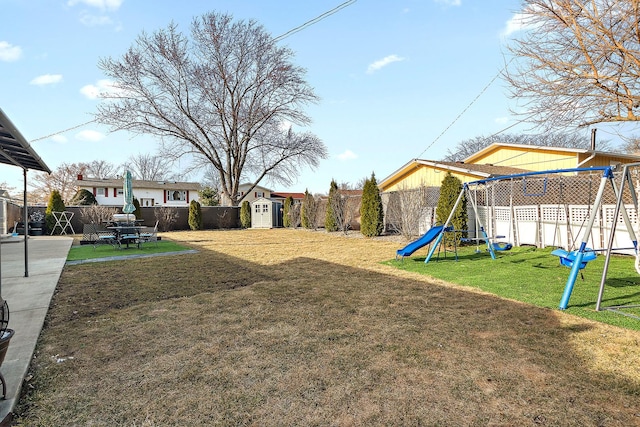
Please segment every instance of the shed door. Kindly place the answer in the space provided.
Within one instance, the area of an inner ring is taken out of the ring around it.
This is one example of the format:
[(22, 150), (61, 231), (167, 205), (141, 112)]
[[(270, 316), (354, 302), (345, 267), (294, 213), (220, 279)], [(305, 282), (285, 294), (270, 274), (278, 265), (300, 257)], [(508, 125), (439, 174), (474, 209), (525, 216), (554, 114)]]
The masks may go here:
[(271, 203), (267, 202), (254, 202), (254, 211), (253, 226), (257, 228), (272, 228), (271, 219)]

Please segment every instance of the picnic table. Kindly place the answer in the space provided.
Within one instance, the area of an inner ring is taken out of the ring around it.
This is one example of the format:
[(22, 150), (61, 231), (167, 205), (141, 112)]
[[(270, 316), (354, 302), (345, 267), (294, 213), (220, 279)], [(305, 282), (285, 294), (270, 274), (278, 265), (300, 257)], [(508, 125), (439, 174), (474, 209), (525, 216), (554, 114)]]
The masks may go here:
[(138, 249), (140, 246), (140, 232), (146, 227), (135, 225), (117, 225), (106, 227), (110, 230), (113, 230), (118, 247), (121, 248), (123, 243), (129, 248), (131, 243), (135, 243)]

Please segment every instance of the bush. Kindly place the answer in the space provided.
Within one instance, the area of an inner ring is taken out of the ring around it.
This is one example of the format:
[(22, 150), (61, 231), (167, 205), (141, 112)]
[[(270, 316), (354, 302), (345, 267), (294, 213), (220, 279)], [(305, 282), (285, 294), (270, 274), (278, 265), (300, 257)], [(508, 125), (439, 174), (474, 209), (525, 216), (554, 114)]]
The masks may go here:
[(219, 206), (219, 195), (217, 189), (209, 186), (205, 186), (198, 192), (199, 194), (200, 202), (202, 206)]
[[(462, 190), (462, 183), (459, 178), (455, 178), (449, 171), (442, 182), (440, 190), (440, 195), (436, 209), (436, 223), (442, 225), (447, 221)], [(450, 224), (456, 230), (467, 230), (467, 219), (466, 199), (463, 197), (452, 216)], [(447, 234), (443, 242), (447, 245), (454, 245), (454, 236)], [(455, 243), (459, 245), (461, 237), (466, 237), (467, 232), (461, 233), (454, 233), (455, 239)]]
[(325, 220), (325, 230), (329, 232), (333, 232), (338, 230), (338, 221), (336, 217), (335, 209), (335, 205), (339, 204), (339, 200), (341, 196), (339, 193), (337, 183), (333, 179), (330, 185), (330, 189), (328, 197), (328, 201), (326, 209)]
[(164, 206), (159, 208), (154, 209), (154, 216), (158, 222), (158, 226), (160, 231), (171, 231), (171, 230), (178, 219), (178, 212), (176, 208)]
[(251, 206), (249, 202), (247, 201), (243, 201), (241, 205), (240, 212), (240, 217), (241, 227), (246, 229), (251, 227)]
[(140, 205), (140, 203), (137, 198), (134, 197), (133, 202), (134, 208), (135, 208), (133, 213), (137, 219), (142, 219), (142, 211)]
[(189, 213), (188, 220), (189, 226), (191, 230), (201, 230), (203, 227), (203, 221), (201, 207), (200, 203), (192, 199), (189, 206)]
[(314, 197), (306, 189), (301, 209), (301, 223), (303, 228), (310, 229), (315, 229), (316, 227), (317, 203)]
[(364, 236), (371, 237), (378, 236), (382, 233), (384, 225), (383, 207), (379, 189), (374, 174), (372, 174), (371, 178), (366, 180), (364, 185), (360, 209), (361, 221), (361, 232)]
[(76, 193), (70, 201), (70, 205), (75, 206), (88, 206), (98, 204), (93, 193), (85, 189), (81, 189)]
[(285, 199), (283, 209), (283, 226), (288, 228), (294, 226), (296, 225), (292, 225), (292, 220), (291, 213), (293, 202), (293, 196), (289, 196)]
[(113, 207), (103, 206), (95, 204), (96, 205), (89, 205), (88, 207), (84, 207), (80, 209), (80, 214), (82, 222), (86, 224), (94, 223), (95, 224), (100, 224), (104, 222), (112, 220), (114, 214), (118, 213), (117, 208)]
[(53, 190), (50, 195), (50, 196), (45, 213), (45, 220), (48, 230), (51, 230), (52, 234), (59, 234), (62, 230), (60, 226), (56, 225), (56, 221), (51, 212), (62, 212), (66, 210), (64, 202), (59, 191), (57, 190)]

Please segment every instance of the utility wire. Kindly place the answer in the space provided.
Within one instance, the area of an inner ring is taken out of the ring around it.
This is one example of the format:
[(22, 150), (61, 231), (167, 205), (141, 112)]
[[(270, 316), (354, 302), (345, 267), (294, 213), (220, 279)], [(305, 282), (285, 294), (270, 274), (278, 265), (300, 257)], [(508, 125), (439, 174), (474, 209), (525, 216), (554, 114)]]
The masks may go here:
[(75, 126), (56, 132), (50, 134), (45, 136), (34, 139), (31, 140), (30, 143), (49, 138), (56, 135), (68, 132), (75, 129), (79, 128), (96, 121), (96, 119), (94, 119)]
[[(498, 72), (480, 92), (456, 117), (426, 148), (419, 154), (417, 158), (419, 158), (428, 150), (449, 130), (474, 103), (478, 100), (503, 72), (506, 68), (514, 59), (513, 56), (510, 61)], [(523, 119), (499, 132), (491, 136), (496, 135), (520, 123), (527, 119)]]
[[(306, 22), (301, 25), (290, 30), (274, 39), (275, 42), (282, 40), (322, 20), (355, 3), (358, 0), (349, 0), (332, 9)], [(41, 137), (31, 140), (30, 143), (49, 138), (55, 135), (65, 133), (75, 129), (79, 128), (96, 121), (96, 119), (94, 119), (84, 123)]]
[(491, 80), (480, 92), (453, 120), (429, 145), (419, 154), (417, 158), (419, 158), (437, 142), (464, 114), (486, 91), (501, 74), (503, 70), (500, 70)]
[(280, 41), (320, 21), (336, 13), (342, 9), (355, 3), (358, 0), (349, 0), (332, 9), (306, 22), (299, 26), (294, 28), (279, 36), (274, 39), (275, 43), (276, 42)]

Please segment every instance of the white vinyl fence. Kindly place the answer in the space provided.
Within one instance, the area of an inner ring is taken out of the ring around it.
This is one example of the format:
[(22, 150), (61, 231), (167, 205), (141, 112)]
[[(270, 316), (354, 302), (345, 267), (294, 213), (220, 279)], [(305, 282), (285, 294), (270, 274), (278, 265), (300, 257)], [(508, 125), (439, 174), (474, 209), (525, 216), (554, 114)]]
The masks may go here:
[[(540, 247), (559, 247), (569, 250), (576, 249), (582, 240), (589, 217), (593, 207), (585, 205), (570, 206), (546, 205), (531, 205), (529, 206), (499, 207), (478, 207), (478, 212), (481, 222), (484, 226), (489, 237), (496, 241), (513, 243), (518, 246), (529, 245)], [(603, 205), (596, 213), (596, 218), (587, 245), (594, 249), (601, 249), (607, 247), (610, 236), (611, 225), (616, 205)], [(633, 255), (633, 245), (625, 223), (619, 214), (614, 241), (614, 252)], [(638, 215), (633, 205), (625, 205), (626, 209), (630, 219), (632, 227), (637, 231)], [(469, 227), (471, 237), (479, 237), (474, 225), (475, 219), (472, 209), (469, 213)]]

